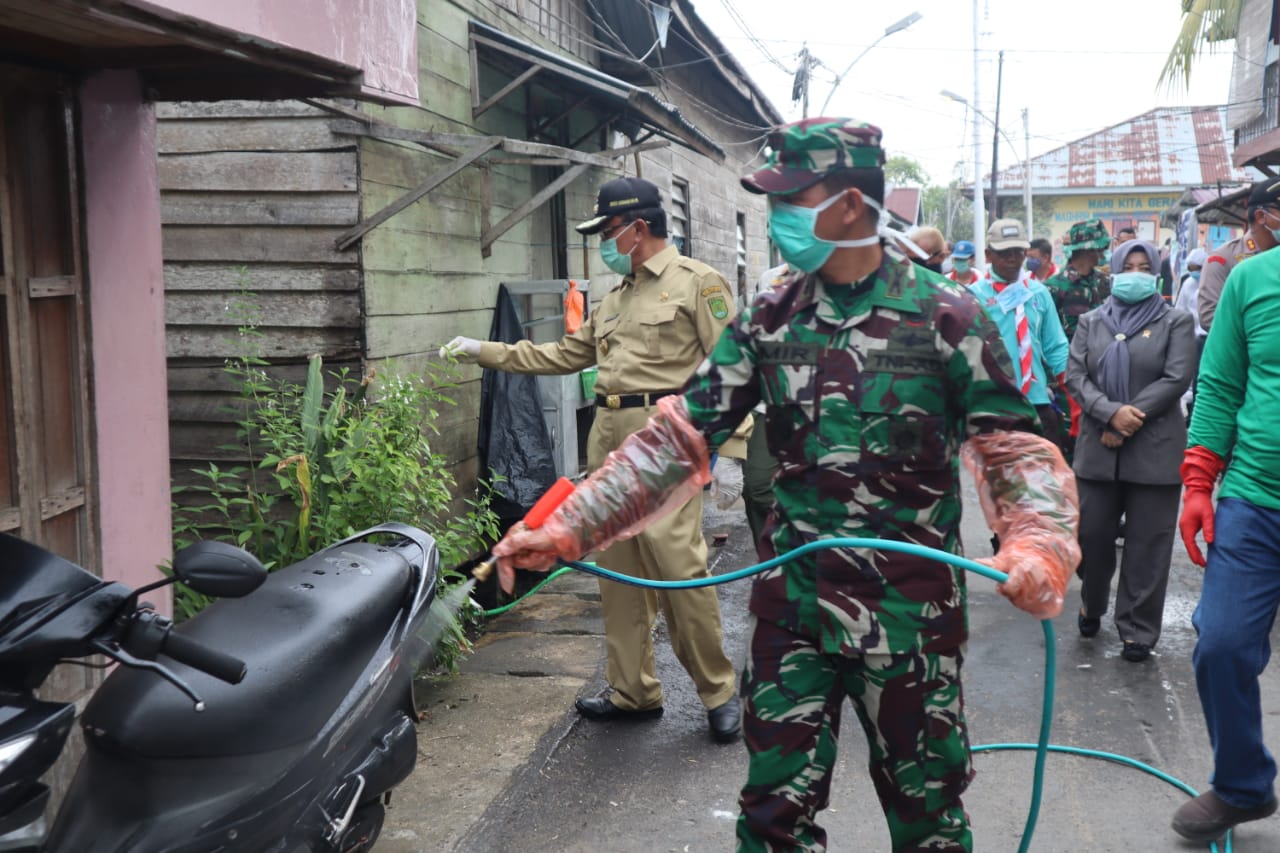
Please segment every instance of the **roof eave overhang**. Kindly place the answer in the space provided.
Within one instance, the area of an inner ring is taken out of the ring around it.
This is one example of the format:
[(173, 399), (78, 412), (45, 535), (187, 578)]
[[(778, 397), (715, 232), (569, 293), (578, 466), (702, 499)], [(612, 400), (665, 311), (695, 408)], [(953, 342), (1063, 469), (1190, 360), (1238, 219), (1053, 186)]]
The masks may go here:
[(476, 52), (494, 51), (529, 68), (539, 66), (540, 74), (545, 72), (594, 95), (600, 103), (636, 119), (649, 130), (680, 145), (719, 162), (726, 160), (724, 150), (681, 115), (675, 107), (664, 103), (647, 90), (606, 74), (588, 65), (580, 63), (503, 32), (481, 22), (472, 20), (470, 26), (470, 37), (473, 48)]

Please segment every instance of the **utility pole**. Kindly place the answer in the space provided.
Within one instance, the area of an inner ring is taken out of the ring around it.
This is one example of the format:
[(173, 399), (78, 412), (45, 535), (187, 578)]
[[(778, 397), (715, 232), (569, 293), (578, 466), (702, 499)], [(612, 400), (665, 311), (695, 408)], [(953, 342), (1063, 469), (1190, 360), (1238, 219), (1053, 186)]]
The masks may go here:
[(1002, 84), (1003, 50), (998, 53), (998, 68), (996, 102), (994, 117), (994, 123), (991, 178), (989, 207), (990, 215), (993, 220), (1000, 217), (999, 202), (997, 186), (1000, 109), (1000, 105)]
[(807, 43), (802, 46), (799, 56), (799, 66), (793, 82), (793, 103), (800, 100), (802, 107), (802, 118), (808, 118), (810, 74), (813, 58), (807, 47)]
[(1022, 113), (1024, 128), (1024, 139), (1025, 145), (1023, 167), (1024, 188), (1023, 192), (1026, 224), (1028, 239), (1033, 236), (1032, 195), (1031, 175), (1029, 170), (1030, 166), (1029, 108), (1023, 108)]
[(972, 212), (973, 216), (973, 240), (975, 247), (975, 263), (985, 263), (985, 229), (982, 203), (979, 186), (981, 182), (980, 167), (980, 118), (978, 114), (979, 94), (979, 0), (973, 0), (972, 25), (973, 51), (973, 88), (971, 105), (973, 122), (972, 138), (974, 171)]

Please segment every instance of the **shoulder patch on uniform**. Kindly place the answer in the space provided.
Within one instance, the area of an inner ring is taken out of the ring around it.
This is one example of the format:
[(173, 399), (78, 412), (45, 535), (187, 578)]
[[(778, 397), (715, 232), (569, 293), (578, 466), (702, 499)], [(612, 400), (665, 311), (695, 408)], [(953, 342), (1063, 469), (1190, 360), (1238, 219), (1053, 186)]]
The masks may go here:
[(701, 296), (710, 296), (710, 295), (723, 292), (723, 288), (718, 285), (705, 288), (701, 291)]
[(723, 295), (715, 295), (707, 298), (707, 305), (713, 317), (717, 319), (723, 319), (727, 317), (729, 312), (728, 305)]
[(1216, 262), (1222, 264), (1226, 264), (1227, 262), (1225, 258), (1221, 256), (1216, 255), (1212, 255), (1207, 258), (1205, 264), (1207, 265)]

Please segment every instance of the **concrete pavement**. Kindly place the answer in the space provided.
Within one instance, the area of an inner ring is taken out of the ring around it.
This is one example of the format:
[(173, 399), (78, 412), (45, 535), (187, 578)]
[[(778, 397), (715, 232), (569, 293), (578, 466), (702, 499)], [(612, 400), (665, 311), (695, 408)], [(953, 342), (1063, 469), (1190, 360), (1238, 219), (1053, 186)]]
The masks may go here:
[(419, 756), (414, 775), (395, 791), (376, 853), (432, 853), (453, 848), (506, 790), (519, 788), (524, 774), (536, 774), (577, 720), (572, 703), (587, 686), (603, 687), (603, 630), (598, 582), (586, 574), (575, 573), (559, 578), (513, 610), (490, 621), (473, 654), (462, 663), (459, 675), (421, 678), (415, 688), (424, 717), (419, 729)]
[[(419, 764), (412, 778), (395, 793), (378, 853), (424, 853), (428, 851), (571, 851), (730, 850), (737, 789), (746, 773), (742, 747), (710, 744), (700, 707), (664, 636), (657, 641), (658, 667), (667, 691), (667, 715), (652, 724), (582, 724), (572, 709), (574, 697), (603, 690), (603, 650), (597, 581), (574, 573), (556, 581), (513, 611), (496, 619), (458, 676), (421, 683), (425, 719), (419, 733)], [(1152, 660), (1137, 665), (1122, 661), (1110, 616), (1097, 639), (1081, 640), (1074, 629), (1079, 585), (1073, 580), (1064, 614), (1055, 621), (1058, 673), (1053, 742), (1131, 755), (1202, 789), (1212, 762), (1190, 668), (1190, 614), (1198, 596), (1200, 571), (1189, 565), (1179, 544), (1175, 550), (1163, 637)], [(1207, 851), (1208, 846), (1180, 842), (1168, 829), (1169, 814), (1186, 795), (1138, 771), (1070, 756), (1051, 756), (1035, 851)], [(1035, 740), (1043, 675), (1043, 640), (1039, 626), (1008, 605), (985, 579), (972, 580), (971, 639), (966, 655), (966, 707), (974, 743)], [(978, 777), (965, 799), (983, 850), (1016, 850), (1027, 808), (1032, 754), (998, 753), (975, 756)], [(880, 850), (888, 841), (865, 772), (866, 749), (853, 717), (847, 718), (830, 808), (822, 814), (834, 850)], [(729, 532), (728, 546), (712, 550), (713, 572), (725, 572), (754, 561), (741, 512), (707, 513), (705, 532)], [(720, 587), (727, 648), (736, 664), (743, 658), (746, 583)], [(1250, 824), (1237, 834), (1236, 851), (1280, 851), (1280, 819)], [(990, 553), (972, 485), (966, 487), (964, 542), (973, 557)], [(1272, 721), (1280, 707), (1280, 670), (1263, 676), (1263, 709)], [(631, 786), (616, 770), (619, 761), (628, 763), (643, 783)]]

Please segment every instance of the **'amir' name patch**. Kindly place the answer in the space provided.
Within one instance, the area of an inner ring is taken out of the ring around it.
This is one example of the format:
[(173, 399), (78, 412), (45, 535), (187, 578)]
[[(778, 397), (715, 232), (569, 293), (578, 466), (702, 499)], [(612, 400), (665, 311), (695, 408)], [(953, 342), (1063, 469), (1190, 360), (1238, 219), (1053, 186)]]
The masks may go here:
[(759, 364), (817, 365), (820, 353), (825, 348), (821, 345), (792, 342), (784, 342), (758, 341), (756, 344)]
[(713, 317), (717, 319), (723, 319), (727, 317), (729, 313), (729, 309), (726, 301), (723, 295), (711, 296), (707, 298), (707, 305)]

